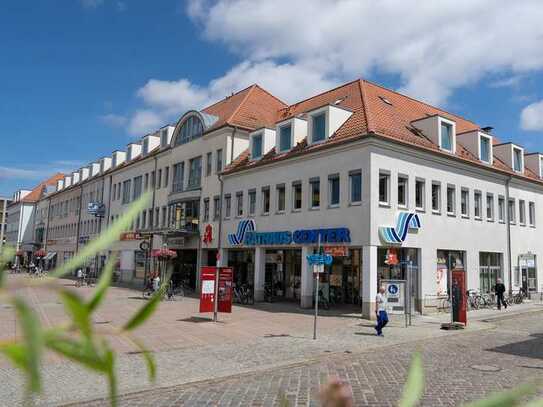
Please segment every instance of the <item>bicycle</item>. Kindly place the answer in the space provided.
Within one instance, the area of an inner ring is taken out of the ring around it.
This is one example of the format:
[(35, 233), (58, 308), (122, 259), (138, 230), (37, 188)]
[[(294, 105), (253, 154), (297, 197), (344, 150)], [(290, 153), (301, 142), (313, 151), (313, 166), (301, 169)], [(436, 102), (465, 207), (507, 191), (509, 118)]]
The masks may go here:
[(475, 290), (469, 289), (471, 290), (467, 290), (467, 301), (468, 309), (472, 310), (476, 310), (479, 309), (480, 305), (480, 294)]
[(174, 300), (181, 299), (185, 295), (183, 286), (182, 285), (174, 286), (173, 281), (170, 281), (165, 296), (166, 299), (172, 301), (176, 301)]

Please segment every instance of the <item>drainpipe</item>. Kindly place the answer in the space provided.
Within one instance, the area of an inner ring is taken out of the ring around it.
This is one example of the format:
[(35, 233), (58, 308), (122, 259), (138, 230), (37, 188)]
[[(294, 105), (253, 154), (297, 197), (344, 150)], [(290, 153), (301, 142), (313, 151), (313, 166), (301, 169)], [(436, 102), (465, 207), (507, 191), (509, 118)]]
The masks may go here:
[(47, 222), (45, 230), (44, 243), (44, 250), (47, 251), (47, 244), (49, 232), (50, 214), (51, 198), (48, 198), (48, 207), (47, 218)]
[(507, 241), (508, 265), (508, 279), (509, 295), (513, 294), (512, 293), (512, 260), (511, 237), (511, 227), (509, 211), (509, 189), (511, 178), (509, 175), (505, 183), (505, 198), (506, 202), (505, 203), (506, 221)]

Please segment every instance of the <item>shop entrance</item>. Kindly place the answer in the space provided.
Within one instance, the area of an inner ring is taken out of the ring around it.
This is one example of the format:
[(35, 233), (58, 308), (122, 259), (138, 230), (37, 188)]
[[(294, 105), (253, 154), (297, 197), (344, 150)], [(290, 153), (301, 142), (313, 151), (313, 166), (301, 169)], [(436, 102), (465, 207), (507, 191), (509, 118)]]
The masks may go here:
[(265, 290), (269, 290), (274, 298), (299, 301), (300, 297), (301, 281), (301, 249), (286, 249), (282, 250), (266, 250), (265, 257)]
[(519, 285), (527, 295), (528, 293), (537, 291), (537, 284), (536, 261), (536, 255), (529, 253), (525, 254), (519, 255), (519, 264), (521, 280)]
[(333, 263), (329, 266), (325, 266), (325, 273), (321, 278), (322, 290), (322, 294), (328, 301), (330, 305), (339, 304), (360, 304), (361, 272), (361, 249), (345, 248), (342, 247), (341, 250), (337, 249), (332, 253), (333, 257)]
[(173, 261), (172, 281), (174, 285), (182, 284), (186, 287), (192, 290), (196, 290), (197, 268), (197, 250), (193, 249), (185, 249), (183, 250), (176, 250), (177, 256)]
[(254, 282), (254, 250), (231, 250), (228, 251), (228, 266), (233, 268), (233, 282), (235, 286), (247, 285), (252, 289)]
[(493, 291), (496, 284), (498, 278), (503, 278), (502, 265), (502, 254), (498, 253), (480, 252), (480, 257), (479, 261), (480, 267), (480, 289), (481, 293), (489, 293)]

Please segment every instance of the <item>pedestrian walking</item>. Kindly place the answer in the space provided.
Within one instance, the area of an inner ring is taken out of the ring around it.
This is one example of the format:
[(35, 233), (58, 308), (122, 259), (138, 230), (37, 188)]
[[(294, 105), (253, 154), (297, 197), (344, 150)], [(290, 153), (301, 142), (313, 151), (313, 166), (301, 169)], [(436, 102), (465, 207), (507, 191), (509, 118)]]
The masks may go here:
[(503, 304), (505, 308), (506, 310), (507, 308), (507, 304), (504, 299), (504, 294), (506, 290), (505, 286), (503, 283), (501, 278), (498, 278), (494, 290), (497, 297), (497, 306), (498, 310), (501, 310), (501, 305)]
[(384, 337), (382, 330), (387, 324), (389, 320), (388, 321), (388, 316), (386, 311), (387, 299), (385, 293), (386, 291), (384, 286), (381, 286), (378, 293), (376, 297), (376, 310), (377, 324), (375, 327), (378, 336)]

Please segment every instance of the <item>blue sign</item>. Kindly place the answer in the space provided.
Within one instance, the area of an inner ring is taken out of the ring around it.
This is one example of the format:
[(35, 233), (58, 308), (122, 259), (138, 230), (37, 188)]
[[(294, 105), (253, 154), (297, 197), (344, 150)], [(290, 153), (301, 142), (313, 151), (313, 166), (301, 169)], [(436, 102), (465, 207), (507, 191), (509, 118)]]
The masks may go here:
[(311, 254), (313, 255), (308, 255), (307, 258), (309, 265), (323, 265), (321, 264), (327, 265), (331, 265), (333, 261), (333, 257), (331, 255), (327, 254)]
[(388, 287), (388, 293), (392, 295), (394, 295), (398, 294), (399, 290), (399, 288), (398, 286), (394, 284), (390, 284)]
[(417, 230), (421, 228), (421, 222), (418, 214), (409, 212), (399, 212), (398, 218), (396, 227), (379, 227), (379, 233), (381, 238), (385, 243), (394, 244), (401, 244), (405, 241), (407, 236), (408, 230)]
[(316, 244), (320, 243), (324, 244), (329, 243), (351, 243), (350, 230), (346, 228), (301, 229), (293, 231), (261, 232), (256, 232), (256, 225), (253, 219), (242, 220), (238, 225), (236, 234), (228, 234), (228, 240), (231, 245), (245, 245), (249, 246), (270, 245), (289, 245), (293, 243), (301, 245)]

